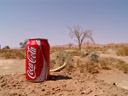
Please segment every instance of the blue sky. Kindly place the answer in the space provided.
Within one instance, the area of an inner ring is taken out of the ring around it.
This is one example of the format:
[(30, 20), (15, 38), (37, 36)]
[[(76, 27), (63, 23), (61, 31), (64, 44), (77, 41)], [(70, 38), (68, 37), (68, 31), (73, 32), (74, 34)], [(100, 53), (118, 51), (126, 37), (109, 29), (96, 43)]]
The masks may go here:
[[(15, 47), (19, 47), (19, 42), (21, 42), (29, 38), (36, 38), (38, 37), (43, 38), (47, 38), (49, 41), (50, 45), (59, 45), (71, 43), (77, 44), (77, 42), (69, 37), (69, 29), (66, 27), (72, 27), (78, 25), (82, 26), (85, 29), (89, 29), (93, 30), (93, 36), (96, 43), (104, 44), (109, 43), (115, 43), (128, 42), (128, 0), (0, 0), (0, 43), (2, 47), (8, 45), (12, 48)], [(87, 41), (89, 40), (85, 40), (85, 42)]]

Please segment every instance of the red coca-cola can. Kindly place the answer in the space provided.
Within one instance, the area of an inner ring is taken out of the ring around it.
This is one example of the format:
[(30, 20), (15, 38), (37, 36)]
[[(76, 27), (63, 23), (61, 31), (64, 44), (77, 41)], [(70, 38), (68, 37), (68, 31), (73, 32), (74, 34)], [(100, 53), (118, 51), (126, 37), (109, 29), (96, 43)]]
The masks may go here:
[(26, 47), (26, 80), (34, 82), (40, 82), (48, 79), (49, 78), (50, 70), (49, 72), (50, 68), (49, 62), (50, 60), (50, 47), (47, 39), (41, 39), (37, 38), (35, 39), (29, 39), (27, 44)]

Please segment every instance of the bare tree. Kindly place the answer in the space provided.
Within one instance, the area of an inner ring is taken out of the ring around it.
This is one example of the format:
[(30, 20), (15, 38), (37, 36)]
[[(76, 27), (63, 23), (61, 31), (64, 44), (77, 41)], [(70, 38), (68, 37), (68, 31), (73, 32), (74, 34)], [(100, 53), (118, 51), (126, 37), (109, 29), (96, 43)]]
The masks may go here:
[(92, 30), (86, 30), (82, 29), (82, 27), (78, 25), (76, 26), (72, 27), (74, 28), (68, 27), (70, 31), (69, 36), (70, 34), (71, 38), (76, 38), (79, 46), (79, 50), (81, 50), (81, 46), (85, 38), (89, 38), (94, 44), (94, 39), (92, 37)]
[(28, 40), (27, 38), (24, 42), (20, 42), (19, 44), (21, 48), (25, 48), (28, 41)]

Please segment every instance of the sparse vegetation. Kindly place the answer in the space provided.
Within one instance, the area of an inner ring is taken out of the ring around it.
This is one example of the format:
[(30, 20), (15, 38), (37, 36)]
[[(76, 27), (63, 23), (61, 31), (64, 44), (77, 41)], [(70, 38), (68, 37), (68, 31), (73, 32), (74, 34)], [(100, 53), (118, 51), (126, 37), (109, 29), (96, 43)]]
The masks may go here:
[(97, 61), (94, 61), (90, 59), (89, 59), (86, 61), (82, 61), (78, 59), (77, 62), (77, 67), (78, 67), (80, 72), (82, 73), (86, 72), (94, 74), (94, 73), (98, 73), (99, 71), (103, 69), (104, 70), (110, 70), (114, 68), (116, 68), (124, 72), (124, 73), (128, 73), (128, 64), (121, 60), (113, 58), (101, 58)]
[(69, 48), (58, 47), (54, 47), (50, 49), (50, 54), (55, 53), (53, 52), (58, 52), (68, 50)]
[(75, 50), (74, 51), (70, 51), (67, 53), (69, 53), (73, 56), (80, 56), (82, 58), (88, 56), (90, 53), (90, 51), (86, 50), (80, 50), (82, 51)]
[(98, 62), (99, 60), (99, 56), (96, 52), (92, 52), (90, 55), (90, 61)]
[(66, 70), (71, 71), (73, 67), (72, 60), (73, 60), (71, 55), (65, 51), (61, 51), (53, 54), (57, 55), (54, 57), (56, 58), (52, 58), (50, 62), (51, 68), (58, 67), (58, 66), (62, 66), (64, 63), (65, 61), (67, 63)]
[(81, 58), (84, 57), (88, 56), (90, 53), (90, 51), (86, 50), (82, 51), (80, 51), (80, 56)]
[(116, 54), (119, 56), (128, 56), (128, 47), (122, 47), (119, 49), (117, 49)]
[(74, 51), (67, 52), (73, 56), (79, 56), (80, 54), (78, 50), (74, 50)]
[(102, 68), (105, 69), (117, 68), (117, 69), (121, 70), (125, 73), (128, 73), (128, 64), (121, 60), (113, 58), (102, 58), (99, 63), (100, 63)]
[(91, 73), (92, 74), (100, 72), (98, 70), (99, 66), (98, 68), (98, 63), (94, 62), (89, 60), (90, 61), (82, 62), (82, 61), (78, 59), (77, 64), (78, 69), (79, 68), (80, 73), (86, 73), (84, 72)]
[(25, 59), (25, 49), (2, 49), (0, 52), (2, 58), (9, 59)]

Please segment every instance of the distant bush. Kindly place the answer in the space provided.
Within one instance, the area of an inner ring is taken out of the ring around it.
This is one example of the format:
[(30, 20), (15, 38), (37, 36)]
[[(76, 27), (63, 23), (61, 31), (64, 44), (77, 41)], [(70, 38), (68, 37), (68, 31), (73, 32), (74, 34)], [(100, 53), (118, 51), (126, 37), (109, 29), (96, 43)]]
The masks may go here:
[(128, 47), (122, 47), (119, 49), (117, 49), (116, 54), (119, 56), (128, 56)]
[(3, 50), (6, 49), (10, 49), (10, 47), (9, 46), (5, 46), (3, 49)]

